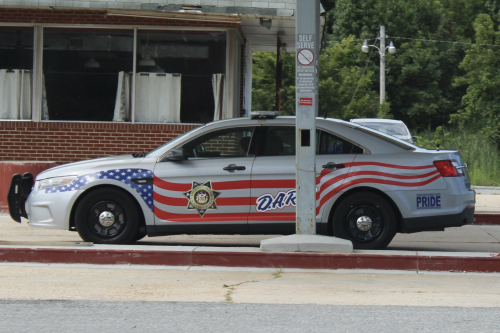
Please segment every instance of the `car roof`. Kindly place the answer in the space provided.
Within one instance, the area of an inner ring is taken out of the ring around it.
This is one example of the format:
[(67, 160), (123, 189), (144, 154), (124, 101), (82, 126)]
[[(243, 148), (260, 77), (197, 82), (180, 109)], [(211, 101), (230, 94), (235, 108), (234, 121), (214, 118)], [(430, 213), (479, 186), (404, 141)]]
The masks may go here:
[(356, 122), (360, 123), (365, 122), (372, 122), (389, 123), (403, 123), (403, 121), (399, 120), (390, 119), (372, 118), (357, 118), (355, 119), (350, 119), (351, 122)]

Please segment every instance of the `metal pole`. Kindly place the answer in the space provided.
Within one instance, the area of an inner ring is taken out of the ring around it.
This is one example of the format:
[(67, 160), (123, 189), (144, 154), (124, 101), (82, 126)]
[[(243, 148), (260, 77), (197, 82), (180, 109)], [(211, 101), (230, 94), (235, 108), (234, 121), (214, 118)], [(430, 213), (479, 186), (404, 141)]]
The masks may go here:
[(318, 72), (320, 44), (319, 44), (320, 0), (297, 0), (296, 27), (296, 192), (297, 201), (296, 218), (296, 234), (314, 235), (316, 231), (316, 188), (315, 179), (316, 175), (315, 164), (316, 130), (315, 132), (316, 116), (318, 112)]
[(276, 105), (275, 110), (277, 111), (281, 111), (281, 101), (282, 79), (282, 71), (283, 67), (282, 52), (282, 36), (279, 31), (278, 33), (277, 40), (277, 52), (276, 73)]
[(384, 103), (385, 97), (385, 45), (385, 26), (380, 26), (380, 104)]

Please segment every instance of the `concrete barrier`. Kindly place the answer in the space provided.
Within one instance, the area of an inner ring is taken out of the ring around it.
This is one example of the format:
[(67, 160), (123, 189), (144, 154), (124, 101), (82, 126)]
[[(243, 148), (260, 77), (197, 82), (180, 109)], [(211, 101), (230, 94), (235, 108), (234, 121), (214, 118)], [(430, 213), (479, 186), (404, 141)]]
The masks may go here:
[(500, 225), (500, 214), (495, 214), (481, 213), (479, 214), (475, 214), (474, 216), (476, 220), (474, 224), (475, 225)]
[(0, 201), (1, 213), (8, 213), (8, 205), (7, 196), (9, 189), (11, 181), (12, 176), (17, 173), (22, 175), (26, 172), (32, 173), (34, 177), (40, 173), (45, 170), (56, 166), (57, 164), (51, 161), (0, 161), (0, 182), (1, 186), (0, 191)]

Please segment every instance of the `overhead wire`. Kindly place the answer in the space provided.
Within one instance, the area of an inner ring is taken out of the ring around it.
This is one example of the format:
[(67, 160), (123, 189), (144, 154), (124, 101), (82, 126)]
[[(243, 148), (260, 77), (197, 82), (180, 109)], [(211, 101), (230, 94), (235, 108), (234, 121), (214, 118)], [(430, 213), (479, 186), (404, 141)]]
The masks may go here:
[[(345, 118), (348, 112), (356, 94), (360, 84), (361, 80), (365, 73), (369, 62), (370, 56), (373, 51), (374, 48), (370, 48), (370, 50), (369, 54), (365, 63), (365, 66), (361, 75), (358, 81), (358, 83), (352, 97), (350, 102), (342, 118)], [(376, 37), (373, 43), (374, 46), (377, 41), (378, 39), (378, 37)]]
[[(458, 44), (472, 45), (500, 47), (500, 45), (494, 44), (477, 43), (467, 42), (452, 41), (434, 40), (414, 38), (400, 37), (390, 36), (386, 36), (386, 38), (399, 39), (418, 41), (433, 42), (443, 43)], [(364, 68), (352, 97), (348, 106), (343, 116), (344, 119), (348, 112), (356, 94), (360, 85), (362, 79), (366, 71), (369, 62), (369, 58), (368, 56)], [(367, 39), (349, 39), (355, 41), (362, 41)], [(377, 36), (372, 44), (375, 44), (378, 39)], [(370, 48), (369, 57), (374, 49)], [(341, 41), (330, 41), (336, 43), (341, 43)]]

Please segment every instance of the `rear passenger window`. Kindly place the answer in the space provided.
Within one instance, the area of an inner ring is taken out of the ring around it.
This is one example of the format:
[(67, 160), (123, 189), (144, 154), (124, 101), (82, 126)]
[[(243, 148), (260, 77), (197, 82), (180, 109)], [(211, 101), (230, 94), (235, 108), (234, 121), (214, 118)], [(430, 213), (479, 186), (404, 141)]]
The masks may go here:
[(268, 127), (265, 136), (264, 144), (260, 147), (259, 151), (260, 151), (259, 155), (270, 156), (295, 155), (295, 127)]
[[(263, 135), (259, 145), (258, 156), (271, 156), (296, 155), (296, 135), (294, 126), (270, 126), (268, 127), (264, 127)], [(352, 154), (363, 153), (363, 150), (356, 145), (329, 133), (321, 130), (316, 130), (316, 154), (323, 155), (332, 154)]]
[(352, 154), (363, 153), (363, 150), (357, 146), (347, 141), (329, 133), (324, 131), (320, 131), (319, 140), (317, 144), (317, 154), (321, 155), (348, 154)]

